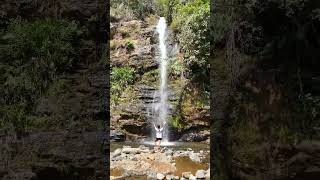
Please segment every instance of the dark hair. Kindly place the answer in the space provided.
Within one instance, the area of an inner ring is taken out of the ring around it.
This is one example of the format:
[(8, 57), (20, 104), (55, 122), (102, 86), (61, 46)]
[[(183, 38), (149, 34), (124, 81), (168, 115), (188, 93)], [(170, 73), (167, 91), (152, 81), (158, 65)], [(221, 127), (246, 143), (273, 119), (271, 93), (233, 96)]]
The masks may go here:
[(158, 125), (157, 126), (160, 130), (160, 125)]

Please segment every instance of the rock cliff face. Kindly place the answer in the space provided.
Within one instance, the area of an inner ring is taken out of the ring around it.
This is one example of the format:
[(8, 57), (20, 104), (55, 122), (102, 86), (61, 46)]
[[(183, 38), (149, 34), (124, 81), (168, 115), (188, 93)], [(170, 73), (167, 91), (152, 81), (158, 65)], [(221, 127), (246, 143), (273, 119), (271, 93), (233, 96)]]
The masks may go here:
[(5, 144), (7, 148), (2, 154), (7, 156), (7, 162), (0, 162), (0, 179), (102, 179), (106, 179), (106, 169), (108, 160), (108, 156), (104, 156), (105, 152), (108, 148), (106, 144), (106, 136), (105, 127), (109, 112), (108, 109), (108, 68), (106, 68), (108, 55), (107, 51), (108, 27), (108, 14), (107, 5), (105, 1), (101, 0), (94, 1), (90, 0), (56, 0), (48, 1), (26, 0), (17, 1), (3, 0), (0, 6), (0, 17), (4, 19), (18, 17), (32, 21), (32, 19), (45, 17), (73, 20), (80, 24), (83, 28), (84, 33), (81, 39), (80, 58), (75, 68), (71, 72), (58, 79), (65, 82), (70, 92), (63, 94), (43, 96), (35, 109), (37, 114), (44, 114), (53, 120), (59, 119), (64, 123), (63, 128), (56, 127), (50, 128), (44, 132), (33, 133), (19, 140), (14, 137), (0, 137), (1, 144)]
[[(151, 118), (150, 115), (153, 103), (159, 99), (159, 63), (156, 58), (159, 56), (158, 41), (158, 35), (156, 32), (156, 26), (158, 22), (158, 17), (152, 15), (142, 20), (119, 20), (111, 23), (111, 41), (110, 45), (111, 51), (111, 68), (124, 67), (129, 67), (134, 69), (134, 73), (135, 79), (133, 84), (129, 86), (121, 96), (120, 101), (116, 104), (111, 104), (111, 137), (118, 141), (127, 138), (127, 140), (139, 140), (143, 138), (151, 137), (152, 124), (150, 122)], [(170, 74), (170, 64), (169, 67), (168, 83), (169, 89), (168, 97), (170, 106), (169, 116), (176, 114), (178, 104), (185, 100), (183, 96), (189, 96), (187, 99), (191, 102), (187, 107), (192, 111), (196, 113), (185, 116), (188, 125), (183, 129), (178, 130), (176, 127), (169, 126), (172, 140), (193, 141), (206, 141), (209, 137), (208, 124), (209, 120), (208, 113), (209, 109), (204, 109), (198, 110), (194, 103), (192, 106), (192, 91), (187, 90), (187, 79), (180, 77), (175, 77)], [(174, 34), (169, 33), (169, 37), (167, 38), (168, 54), (174, 54), (170, 52), (174, 46)], [(128, 44), (132, 44), (133, 48), (128, 48)]]
[[(157, 75), (156, 71), (158, 67), (155, 57), (155, 52), (157, 47), (155, 30), (156, 20), (150, 20), (149, 22), (138, 20), (133, 20), (126, 22), (120, 21), (111, 24), (114, 30), (111, 43), (111, 67), (130, 67), (134, 69), (136, 78), (138, 82), (143, 80), (150, 81), (148, 84), (138, 83), (135, 84), (130, 92), (122, 95), (122, 98), (126, 100), (111, 108), (111, 129), (120, 132), (124, 130), (127, 138), (131, 138), (135, 139), (148, 134), (148, 125), (144, 116), (148, 114), (147, 110), (151, 105), (153, 101), (153, 97), (156, 90), (156, 83), (157, 79), (151, 77)], [(134, 45), (134, 49), (130, 50), (127, 49), (126, 44), (129, 40)], [(152, 76), (150, 73), (151, 80), (144, 75), (148, 72), (152, 72)]]

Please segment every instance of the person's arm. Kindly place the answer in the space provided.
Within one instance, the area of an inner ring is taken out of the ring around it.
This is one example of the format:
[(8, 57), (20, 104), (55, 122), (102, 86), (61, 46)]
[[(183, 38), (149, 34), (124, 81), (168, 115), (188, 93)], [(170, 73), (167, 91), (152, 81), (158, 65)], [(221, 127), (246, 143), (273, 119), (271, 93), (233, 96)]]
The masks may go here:
[(154, 123), (153, 121), (153, 123), (155, 130), (158, 130)]
[(166, 123), (166, 122), (165, 120), (161, 129), (160, 127), (160, 131), (162, 131), (164, 127), (164, 126)]

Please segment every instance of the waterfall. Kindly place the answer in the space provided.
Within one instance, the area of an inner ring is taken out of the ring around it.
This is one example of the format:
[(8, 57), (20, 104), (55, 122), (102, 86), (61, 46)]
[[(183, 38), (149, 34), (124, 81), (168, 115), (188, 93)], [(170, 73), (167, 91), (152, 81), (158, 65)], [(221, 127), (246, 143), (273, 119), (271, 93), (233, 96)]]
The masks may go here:
[[(160, 76), (159, 95), (159, 100), (154, 106), (156, 114), (155, 119), (155, 124), (159, 124), (162, 126), (166, 121), (167, 123), (168, 112), (168, 105), (167, 98), (168, 100), (167, 85), (168, 87), (167, 80), (167, 67), (168, 63), (167, 50), (166, 44), (167, 26), (166, 21), (164, 17), (160, 17), (159, 21), (157, 25), (157, 30), (159, 41), (159, 45), (160, 55), (158, 60), (160, 65), (160, 71), (159, 78)], [(163, 137), (163, 141), (166, 142), (168, 141), (168, 124), (164, 125)]]

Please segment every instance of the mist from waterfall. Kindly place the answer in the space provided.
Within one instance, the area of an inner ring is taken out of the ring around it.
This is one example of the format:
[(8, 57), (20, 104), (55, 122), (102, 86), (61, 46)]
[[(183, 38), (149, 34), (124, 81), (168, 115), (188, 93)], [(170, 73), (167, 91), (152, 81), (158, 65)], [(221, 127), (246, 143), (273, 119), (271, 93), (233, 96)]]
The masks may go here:
[[(160, 55), (158, 61), (159, 61), (160, 69), (159, 75), (160, 79), (159, 92), (159, 101), (153, 105), (154, 111), (156, 112), (155, 115), (155, 124), (159, 124), (162, 126), (166, 121), (167, 123), (168, 112), (168, 97), (167, 86), (168, 88), (167, 79), (167, 67), (168, 63), (167, 50), (166, 44), (167, 30), (167, 26), (166, 21), (164, 17), (160, 17), (159, 21), (157, 25), (157, 30), (159, 41), (159, 45)], [(163, 136), (163, 140), (164, 142), (168, 141), (168, 123), (164, 127)]]

